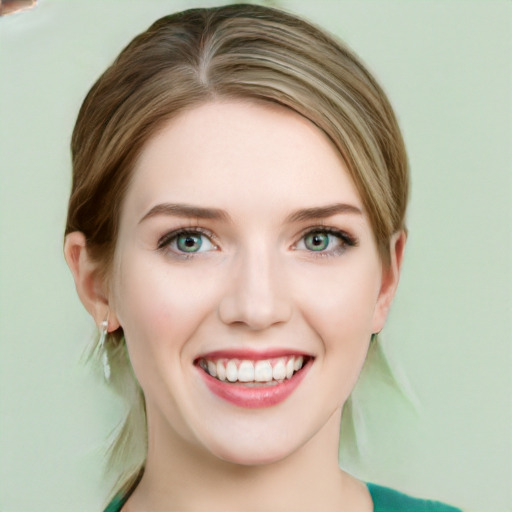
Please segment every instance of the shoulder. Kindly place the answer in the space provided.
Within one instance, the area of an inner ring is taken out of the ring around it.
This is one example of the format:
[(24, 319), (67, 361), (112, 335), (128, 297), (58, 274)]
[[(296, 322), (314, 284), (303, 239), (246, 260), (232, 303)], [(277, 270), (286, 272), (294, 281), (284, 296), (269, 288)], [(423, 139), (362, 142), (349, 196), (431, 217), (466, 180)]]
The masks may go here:
[(120, 495), (118, 495), (111, 501), (104, 511), (105, 512), (120, 512), (121, 509), (124, 504), (127, 500), (127, 497), (124, 497)]
[[(404, 494), (389, 488), (370, 483), (366, 483), (374, 505), (374, 512), (463, 512), (459, 509), (442, 503), (437, 501), (418, 499)], [(127, 500), (128, 496), (117, 495), (103, 512), (119, 512), (124, 504)]]
[(395, 490), (370, 483), (367, 485), (374, 504), (374, 512), (462, 512), (461, 510), (452, 506), (436, 501), (419, 499), (406, 495)]

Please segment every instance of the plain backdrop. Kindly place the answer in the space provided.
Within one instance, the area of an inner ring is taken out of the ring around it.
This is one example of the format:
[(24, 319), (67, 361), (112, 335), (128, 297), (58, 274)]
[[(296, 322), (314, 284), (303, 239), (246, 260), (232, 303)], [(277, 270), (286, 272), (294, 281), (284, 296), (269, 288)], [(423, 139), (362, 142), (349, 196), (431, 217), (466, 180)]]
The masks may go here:
[[(345, 462), (358, 476), (417, 495), (444, 500), (474, 511), (499, 512), (512, 510), (511, 488), (512, 190), (512, 79), (512, 3), (505, 0), (369, 1), (291, 0), (271, 3), (306, 16), (344, 39), (364, 60), (383, 85), (395, 107), (408, 147), (412, 177), (412, 191), (408, 222), (410, 233), (401, 285), (382, 342), (414, 405), (414, 411), (391, 396), (385, 385), (366, 385), (364, 391), (365, 433), (362, 457)], [(123, 410), (115, 398), (83, 363), (82, 354), (94, 331), (94, 325), (81, 306), (62, 255), (62, 238), (70, 180), (69, 138), (81, 102), (92, 83), (130, 39), (162, 15), (189, 7), (218, 5), (210, 1), (144, 0), (41, 0), (36, 9), (0, 19), (0, 508), (7, 512), (87, 512), (100, 509), (110, 482), (101, 473), (106, 439), (119, 420)]]

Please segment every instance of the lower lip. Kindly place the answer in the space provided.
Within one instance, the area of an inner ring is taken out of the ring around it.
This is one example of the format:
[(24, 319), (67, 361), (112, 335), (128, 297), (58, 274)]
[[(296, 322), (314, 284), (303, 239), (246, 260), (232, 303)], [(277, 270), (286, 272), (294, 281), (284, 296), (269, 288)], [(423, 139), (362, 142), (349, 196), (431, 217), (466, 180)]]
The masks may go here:
[(277, 384), (269, 386), (246, 386), (242, 384), (230, 383), (227, 381), (221, 381), (211, 376), (199, 367), (197, 368), (210, 391), (217, 396), (239, 407), (248, 408), (263, 408), (276, 405), (284, 401), (300, 384), (311, 366), (312, 360), (309, 360), (300, 371), (296, 372), (291, 378)]

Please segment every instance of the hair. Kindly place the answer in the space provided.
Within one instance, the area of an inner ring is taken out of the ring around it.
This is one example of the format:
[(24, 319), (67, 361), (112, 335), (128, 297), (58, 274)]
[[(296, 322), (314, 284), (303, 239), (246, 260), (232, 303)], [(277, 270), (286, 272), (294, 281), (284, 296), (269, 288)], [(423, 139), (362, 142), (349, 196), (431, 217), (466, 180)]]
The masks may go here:
[[(89, 257), (98, 264), (99, 271), (107, 281), (113, 265), (121, 208), (137, 158), (147, 143), (165, 123), (183, 111), (211, 101), (228, 100), (263, 101), (289, 108), (309, 120), (327, 135), (340, 153), (360, 195), (373, 232), (381, 259), (388, 264), (390, 260), (390, 237), (405, 227), (405, 215), (408, 193), (408, 166), (404, 144), (394, 113), (384, 92), (358, 58), (340, 41), (302, 19), (277, 9), (257, 5), (239, 4), (214, 8), (192, 9), (161, 18), (133, 40), (94, 84), (81, 106), (72, 137), (73, 180), (65, 232), (81, 231), (85, 235)], [(124, 343), (122, 328), (109, 335), (105, 344), (112, 366), (111, 384), (128, 402), (128, 414), (110, 452), (110, 463), (122, 469), (120, 479), (125, 488), (132, 484), (145, 463), (147, 439), (144, 397), (131, 368)]]

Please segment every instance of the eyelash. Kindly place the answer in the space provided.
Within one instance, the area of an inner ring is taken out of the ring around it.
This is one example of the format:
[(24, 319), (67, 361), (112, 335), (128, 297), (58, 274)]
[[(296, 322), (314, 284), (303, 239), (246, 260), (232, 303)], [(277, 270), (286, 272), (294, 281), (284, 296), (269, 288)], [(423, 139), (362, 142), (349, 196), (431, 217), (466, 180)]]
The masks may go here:
[(181, 235), (185, 235), (196, 236), (201, 235), (206, 237), (215, 248), (217, 246), (214, 242), (216, 237), (211, 231), (198, 227), (192, 228), (180, 228), (167, 233), (160, 238), (157, 243), (157, 250), (163, 251), (171, 254), (174, 256), (185, 259), (193, 258), (197, 253), (192, 252), (188, 253), (171, 249), (169, 245)]
[[(293, 245), (293, 249), (308, 236), (316, 233), (323, 234), (333, 235), (341, 241), (341, 245), (328, 251), (323, 250), (321, 251), (305, 250), (315, 257), (328, 257), (340, 255), (346, 251), (348, 247), (353, 247), (358, 245), (358, 240), (344, 231), (335, 228), (331, 228), (323, 226), (317, 226), (315, 227), (310, 227), (301, 234), (299, 241)], [(185, 259), (189, 259), (196, 256), (198, 252), (192, 252), (188, 253), (180, 251), (176, 251), (169, 248), (169, 244), (175, 240), (181, 235), (189, 235), (194, 236), (201, 235), (207, 237), (212, 245), (216, 248), (215, 239), (215, 235), (210, 231), (206, 229), (198, 227), (192, 228), (181, 228), (167, 233), (160, 238), (157, 243), (157, 249), (163, 251), (169, 252), (178, 257)]]
[(309, 256), (318, 257), (327, 257), (338, 256), (342, 254), (350, 247), (354, 247), (358, 245), (358, 239), (344, 231), (336, 228), (332, 228), (320, 225), (315, 227), (310, 227), (304, 232), (302, 234), (299, 241), (293, 246), (296, 247), (299, 242), (305, 240), (307, 236), (318, 233), (332, 235), (339, 239), (341, 243), (340, 246), (330, 250), (315, 251), (311, 250), (307, 251)]

